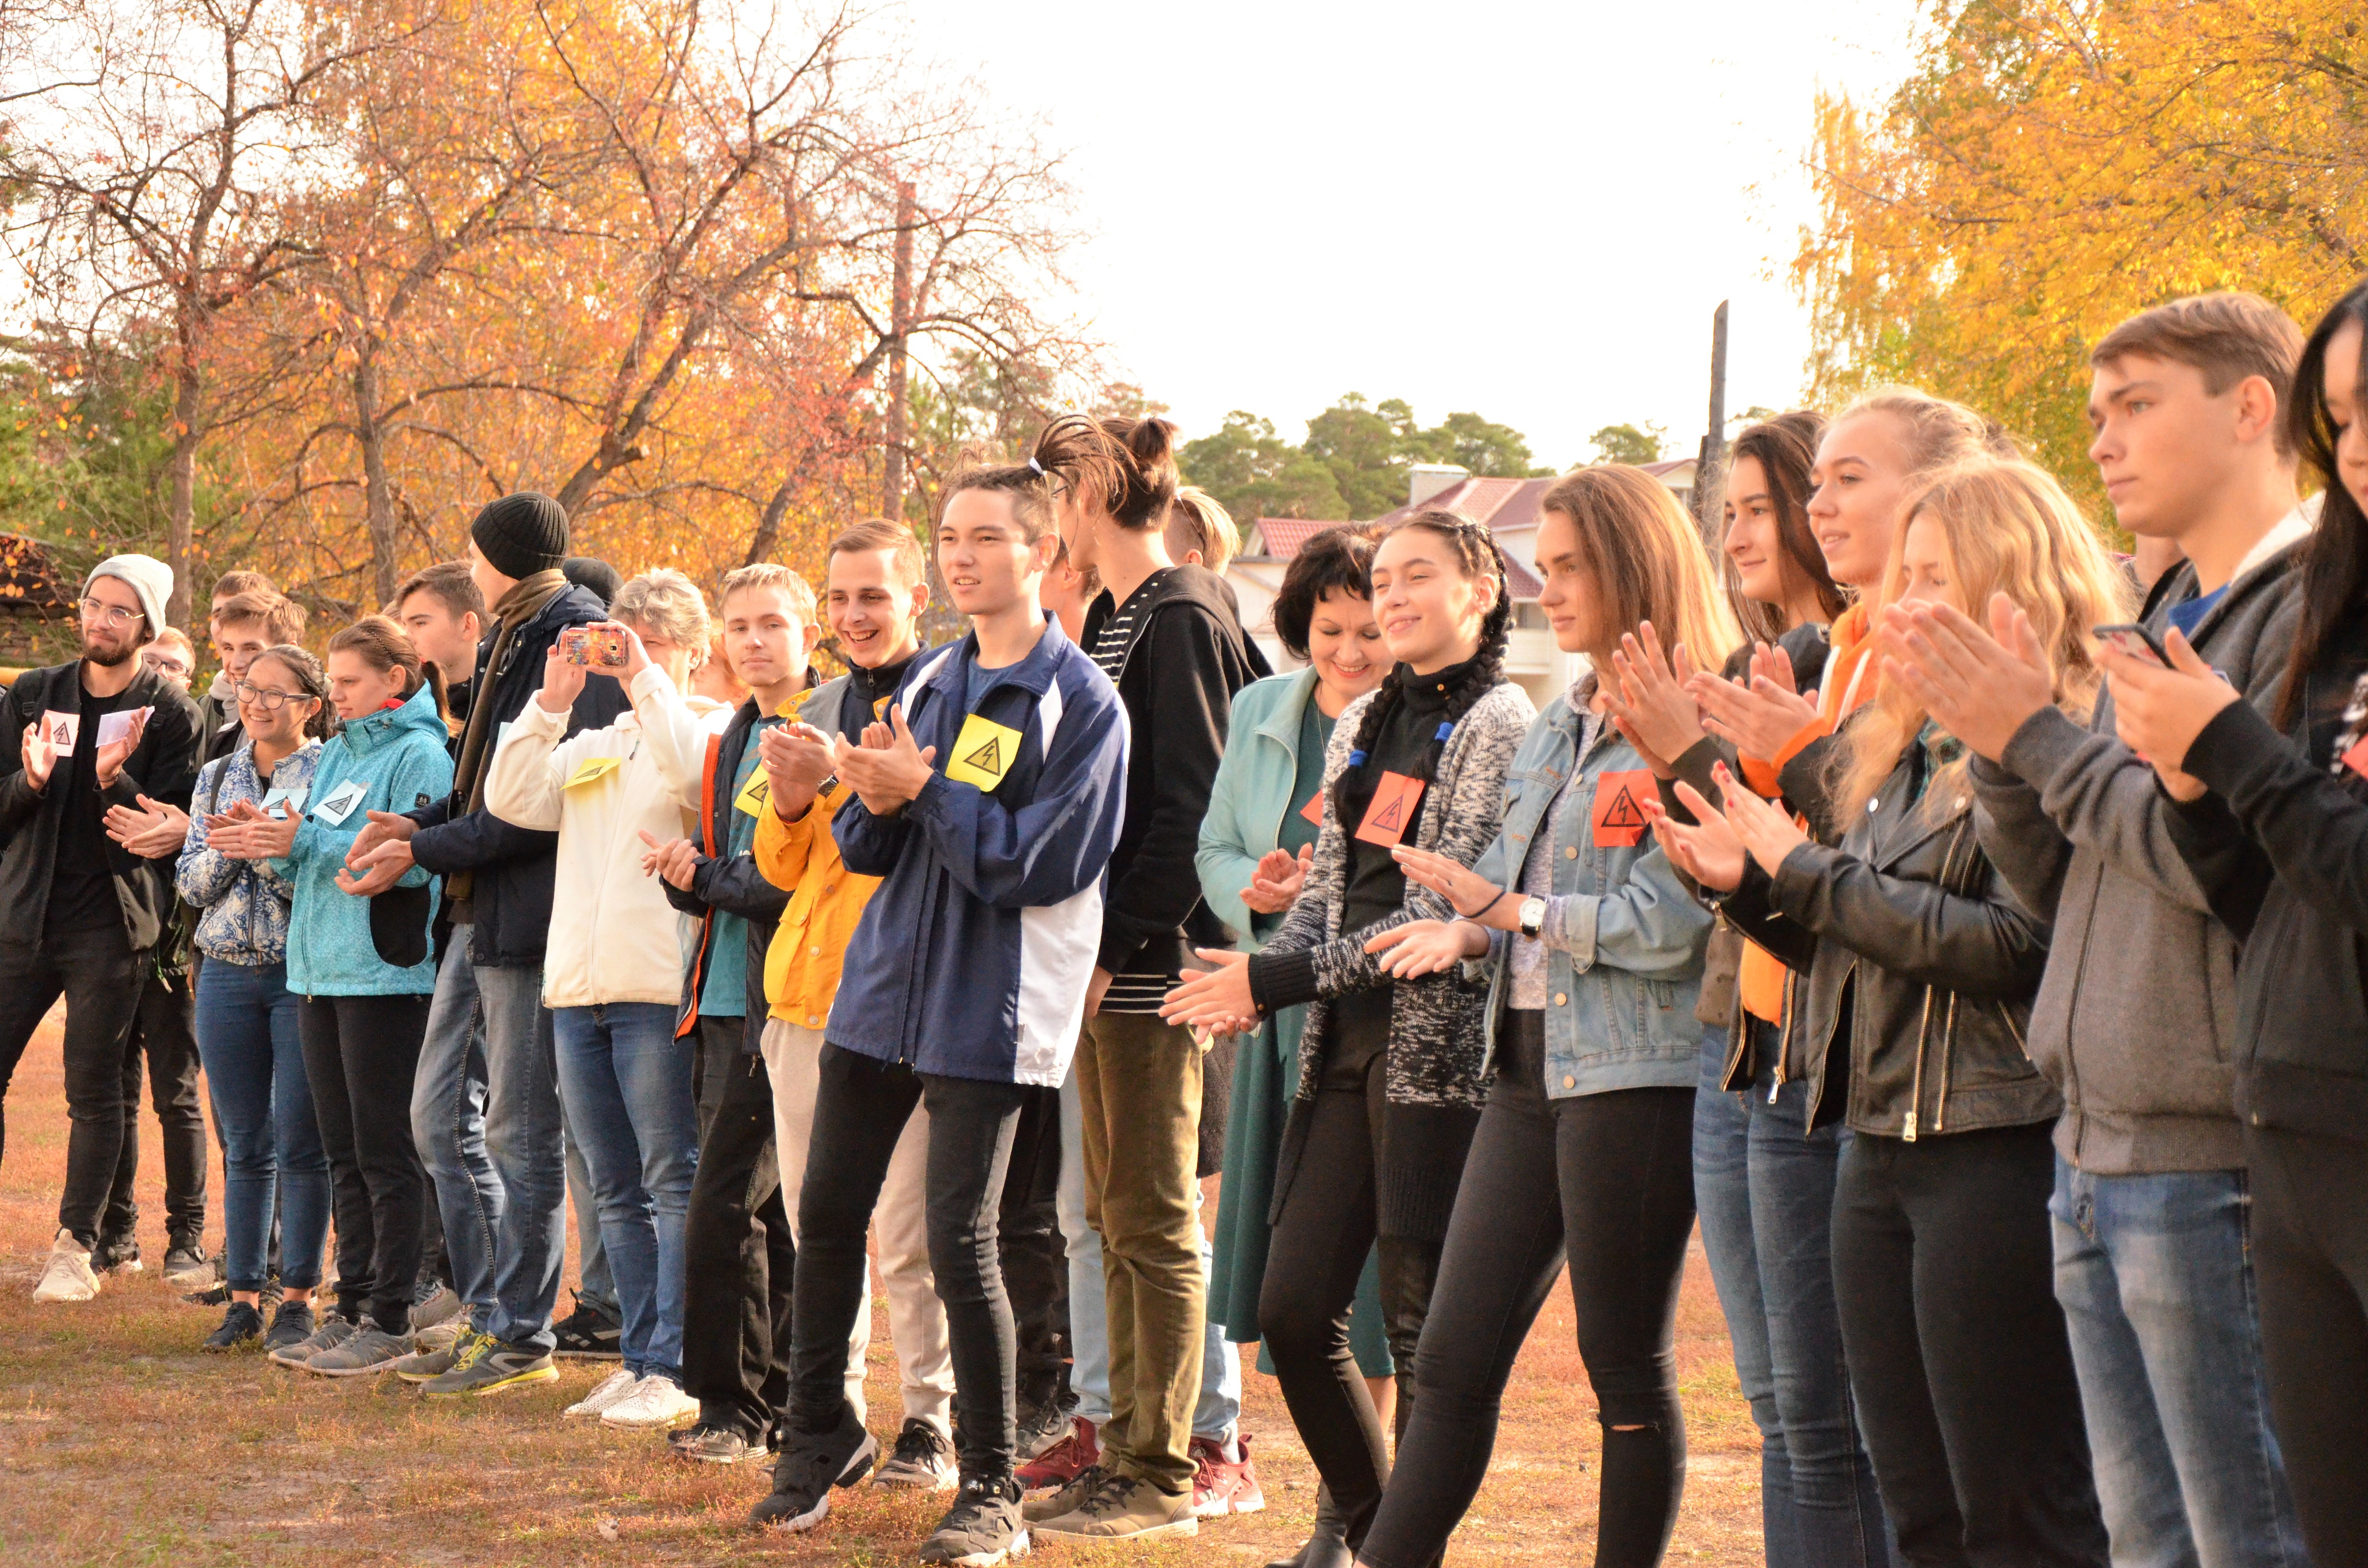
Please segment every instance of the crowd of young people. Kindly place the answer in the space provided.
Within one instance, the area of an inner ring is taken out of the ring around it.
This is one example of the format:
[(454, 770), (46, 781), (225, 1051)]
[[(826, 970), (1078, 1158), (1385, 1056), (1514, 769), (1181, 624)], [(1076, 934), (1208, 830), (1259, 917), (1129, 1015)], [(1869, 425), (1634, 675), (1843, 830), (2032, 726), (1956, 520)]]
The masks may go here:
[[(1513, 585), (1494, 533), (1448, 510), (1319, 533), (1289, 563), (1272, 629), (1303, 670), (1271, 676), (1221, 573), (1238, 541), (1221, 506), (1180, 483), (1165, 420), (1058, 418), (1020, 461), (950, 479), (929, 545), (964, 636), (924, 648), (930, 572), (911, 529), (866, 520), (831, 542), (822, 589), (770, 562), (728, 574), (712, 606), (687, 576), (570, 559), (564, 511), (529, 493), (484, 507), (468, 549), (308, 653), (297, 608), (251, 574), (218, 582), (209, 628), (222, 673), (197, 702), (159, 562), (115, 556), (84, 585), (79, 660), (17, 678), (5, 717), (21, 743), (0, 788), (0, 1065), (63, 993), (72, 1138), (42, 1301), (83, 1300), (139, 1257), (129, 1191), (142, 1062), (167, 1131), (168, 1279), (208, 1283), (199, 1059), (224, 1165), (221, 1323), (207, 1342), (327, 1377), (393, 1374), (436, 1399), (552, 1381), (555, 1354), (618, 1361), (564, 1417), (662, 1431), (683, 1460), (771, 1463), (755, 1523), (806, 1531), (860, 1481), (953, 1492), (923, 1561), (994, 1565), (1043, 1539), (1158, 1540), (1264, 1504), (1240, 1418), (1240, 1345), (1258, 1344), (1322, 1481), (1315, 1535), (1279, 1568), (1435, 1564), (1485, 1479), (1517, 1354), (1565, 1269), (1601, 1438), (1595, 1562), (1661, 1562), (1687, 1472), (1673, 1324), (1696, 1218), (1760, 1446), (1766, 1560), (1805, 1565), (2368, 1562), (2368, 1196), (2358, 1154), (2368, 1121), (2368, 482), (2363, 284), (2310, 333), (2249, 294), (2171, 301), (2093, 346), (2090, 458), (2137, 555), (2116, 560), (2063, 486), (1976, 411), (1906, 389), (1757, 424), (1735, 442), (1713, 545), (1654, 478), (1616, 465), (1565, 475), (1540, 500), (1538, 606), (1588, 673), (1540, 711), (1506, 672)], [(903, 1403), (884, 1447), (864, 1403), (874, 1228)], [(573, 1193), (584, 1286), (553, 1321)], [(848, 671), (825, 682), (809, 663), (826, 632)]]

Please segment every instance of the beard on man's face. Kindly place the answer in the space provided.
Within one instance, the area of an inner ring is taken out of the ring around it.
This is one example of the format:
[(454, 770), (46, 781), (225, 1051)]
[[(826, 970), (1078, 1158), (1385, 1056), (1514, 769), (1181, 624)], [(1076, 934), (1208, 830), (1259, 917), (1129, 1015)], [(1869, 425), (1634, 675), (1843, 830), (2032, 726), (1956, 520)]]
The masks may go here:
[(81, 633), (81, 656), (85, 662), (108, 668), (117, 667), (137, 656), (138, 645), (130, 638), (107, 630), (95, 634), (86, 629)]

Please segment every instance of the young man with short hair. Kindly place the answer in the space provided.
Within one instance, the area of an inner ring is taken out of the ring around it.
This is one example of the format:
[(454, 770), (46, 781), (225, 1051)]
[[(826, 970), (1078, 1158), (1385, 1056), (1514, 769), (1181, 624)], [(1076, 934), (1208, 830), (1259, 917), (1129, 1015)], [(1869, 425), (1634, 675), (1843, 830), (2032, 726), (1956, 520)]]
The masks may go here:
[(449, 720), (465, 725), (486, 616), (486, 602), (465, 560), (436, 563), (408, 577), (397, 588), (390, 613), (404, 626), (423, 663), (434, 664), (445, 680)]
[(143, 665), (186, 694), (189, 692), (195, 668), (195, 649), (188, 635), (176, 628), (167, 626), (154, 641), (141, 651)]
[(209, 725), (202, 731), (199, 767), (234, 751), (244, 739), (233, 689), (254, 657), (268, 647), (300, 640), (306, 621), (302, 608), (271, 591), (219, 596), (209, 619), (209, 634), (220, 665), (200, 709)]
[[(429, 1397), (480, 1396), (553, 1378), (552, 1316), (564, 1255), (564, 1160), (552, 1017), (541, 1002), (542, 960), (551, 918), (557, 835), (504, 824), (484, 807), (484, 777), (500, 726), (515, 720), (541, 685), (548, 652), (564, 629), (607, 619), (605, 605), (563, 578), (569, 519), (555, 499), (526, 491), (489, 502), (470, 524), (471, 573), (495, 617), (476, 665), (482, 674), (447, 798), (418, 801), (409, 812), (371, 812), (346, 862), (364, 897), (391, 886), (415, 865), (440, 877), (453, 919), (414, 1082), (410, 1112), (421, 1158), (432, 1179), (456, 1291), (471, 1312), (471, 1326), (446, 1349), (404, 1358), (394, 1369)], [(630, 706), (620, 686), (589, 681), (572, 706), (567, 733), (607, 725)]]
[[(761, 1049), (771, 1085), (782, 1199), (793, 1233), (814, 1124), (823, 1028), (839, 983), (841, 959), (879, 879), (848, 871), (830, 830), (833, 818), (854, 792), (836, 777), (831, 742), (839, 735), (858, 736), (881, 719), (919, 648), (916, 625), (929, 598), (924, 558), (910, 528), (882, 520), (858, 523), (833, 540), (826, 560), (825, 615), (850, 672), (807, 695), (795, 722), (765, 732), (759, 745), (770, 792), (753, 843), (758, 868), (791, 900), (765, 957), (765, 990), (770, 1011), (762, 1027)], [(902, 1377), (904, 1420), (877, 1480), (882, 1485), (943, 1489), (955, 1484), (950, 1408), (953, 1389), (945, 1311), (938, 1298), (928, 1260), (926, 1219), (928, 1113), (917, 1109), (896, 1139), (877, 1211), (881, 1278)], [(867, 1415), (862, 1385), (872, 1313), (859, 1312), (849, 1337), (845, 1392), (860, 1422)]]
[(1100, 926), (1101, 889), (1123, 809), (1127, 719), (1110, 681), (1042, 614), (1036, 590), (1053, 554), (1051, 499), (1042, 473), (1018, 466), (970, 472), (949, 483), (937, 535), (939, 574), (973, 629), (962, 641), (915, 662), (883, 720), (832, 743), (834, 773), (851, 791), (831, 822), (848, 871), (882, 879), (850, 939), (818, 1055), (814, 1131), (800, 1206), (791, 1397), (772, 1491), (751, 1513), (757, 1524), (809, 1529), (827, 1514), (831, 1488), (860, 1480), (879, 1449), (846, 1398), (848, 1338), (864, 1302), (865, 1234), (913, 1110), (927, 1108), (928, 1246), (954, 1362), (959, 1484), (953, 1503), (919, 1554), (923, 1562), (996, 1564), (1029, 1549), (1014, 1471), (1013, 1321), (994, 1253), (995, 1214), (1026, 1088), (1057, 1084), (1069, 1068)]
[[(2053, 943), (2031, 1022), (2030, 1054), (2064, 1095), (2053, 1212), (2056, 1293), (2066, 1313), (2115, 1562), (2293, 1564), (2305, 1560), (2270, 1419), (2248, 1240), (2247, 1177), (2231, 1069), (2236, 948), (2165, 831), (2167, 806), (2152, 768), (2116, 739), (2112, 697), (2101, 691), (2087, 730), (2053, 705), (2047, 662), (2025, 623), (1993, 607), (1988, 631), (1953, 611), (1891, 612), (1886, 636), (1909, 661), (1896, 666), (1939, 723), (1972, 749), (1981, 846), (2026, 906), (2053, 925)], [(2296, 504), (2295, 462), (2281, 415), (2303, 335), (2282, 311), (2251, 294), (2215, 294), (2174, 301), (2121, 324), (2092, 350), (2091, 454), (2121, 522), (2142, 539), (2176, 542), (2186, 558), (2155, 584), (2141, 619), (2157, 638), (2175, 625), (2248, 696), (2261, 701), (2284, 674), (2308, 520)]]
[(19, 676), (0, 704), (0, 1097), (38, 1024), (62, 994), (68, 1004), (63, 1061), (71, 1126), (57, 1235), (35, 1300), (88, 1301), (99, 1288), (91, 1262), (131, 1116), (122, 1093), (123, 1047), (140, 997), (142, 971), (171, 913), (169, 873), (109, 841), (106, 812), (147, 800), (186, 809), (194, 775), (198, 717), (188, 697), (142, 664), (138, 651), (161, 630), (173, 583), (170, 569), (147, 555), (116, 555), (99, 562), (85, 580), (79, 600), (80, 658)]
[(790, 1303), (795, 1249), (781, 1191), (772, 1089), (760, 1043), (765, 956), (791, 895), (766, 880), (752, 852), (770, 786), (759, 767), (761, 739), (783, 724), (813, 683), (808, 658), (820, 635), (812, 589), (795, 572), (761, 562), (727, 574), (717, 603), (724, 655), (749, 693), (719, 732), (705, 734), (703, 755), (688, 755), (682, 739), (654, 732), (651, 744), (677, 746), (673, 765), (706, 781), (698, 838), (651, 844), (650, 866), (666, 882), (669, 903), (700, 921), (698, 943), (687, 967), (677, 1033), (696, 1051), (701, 1150), (686, 1217), (683, 1388), (700, 1403), (696, 1424), (672, 1439), (674, 1453), (691, 1461), (730, 1463), (765, 1457), (788, 1387)]

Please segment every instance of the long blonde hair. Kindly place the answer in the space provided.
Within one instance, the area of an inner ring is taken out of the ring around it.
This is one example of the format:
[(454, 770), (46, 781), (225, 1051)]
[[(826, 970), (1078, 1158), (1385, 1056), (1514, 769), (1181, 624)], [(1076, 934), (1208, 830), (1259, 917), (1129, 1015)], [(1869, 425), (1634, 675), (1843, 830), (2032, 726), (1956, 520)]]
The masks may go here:
[[(1897, 602), (1905, 587), (1904, 545), (1910, 527), (1921, 519), (1942, 529), (1957, 608), (1986, 626), (1991, 597), (2002, 592), (2027, 615), (2048, 658), (2056, 704), (2085, 725), (2100, 683), (2090, 631), (2096, 625), (2126, 620), (2132, 612), (2132, 592), (2076, 505), (2053, 475), (2027, 461), (1986, 456), (1930, 474), (1908, 504), (1894, 538), (1873, 609)], [(1866, 708), (1848, 725), (1839, 756), (1839, 822), (1850, 823), (1876, 795), (1926, 722), (1927, 714), (1908, 691), (1883, 676)], [(1924, 799), (1949, 799), (1969, 759), (1960, 756), (1932, 777)]]
[(1683, 643), (1697, 668), (1715, 671), (1745, 639), (1697, 529), (1666, 485), (1640, 469), (1624, 465), (1603, 465), (1577, 470), (1553, 483), (1539, 502), (1540, 512), (1558, 514), (1573, 524), (1581, 556), (1594, 582), (1599, 612), (1623, 633), (1649, 619), (1665, 647)]

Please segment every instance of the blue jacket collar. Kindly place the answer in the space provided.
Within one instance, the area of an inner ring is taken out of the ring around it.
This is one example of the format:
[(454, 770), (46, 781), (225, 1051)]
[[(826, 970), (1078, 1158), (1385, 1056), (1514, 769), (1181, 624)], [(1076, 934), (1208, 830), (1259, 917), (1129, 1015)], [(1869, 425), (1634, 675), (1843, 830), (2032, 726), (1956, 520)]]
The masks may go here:
[[(1040, 698), (1053, 686), (1064, 650), (1070, 646), (1057, 619), (1047, 616), (1039, 642), (1027, 656), (1016, 664), (994, 672), (983, 697), (1004, 685), (1016, 685)], [(925, 687), (944, 692), (958, 703), (964, 699), (968, 668), (976, 661), (978, 640), (974, 630), (951, 646), (951, 656), (939, 661), (923, 684)]]

